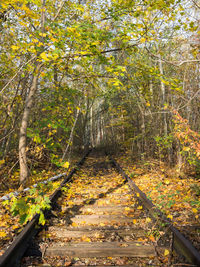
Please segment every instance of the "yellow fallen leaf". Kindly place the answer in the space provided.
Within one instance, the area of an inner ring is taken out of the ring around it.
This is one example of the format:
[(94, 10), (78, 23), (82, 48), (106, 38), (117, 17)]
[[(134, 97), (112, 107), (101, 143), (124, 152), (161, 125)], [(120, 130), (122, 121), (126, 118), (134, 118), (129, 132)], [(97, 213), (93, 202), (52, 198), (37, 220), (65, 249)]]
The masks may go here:
[(139, 210), (143, 209), (143, 206), (138, 206), (137, 209)]
[(139, 242), (143, 242), (145, 240), (142, 238), (138, 238), (137, 241)]
[(151, 218), (147, 217), (146, 219), (146, 223), (147, 223), (151, 222)]
[(2, 227), (7, 226), (7, 222), (5, 221), (0, 221), (0, 227)]
[(119, 245), (122, 247), (128, 247), (128, 244), (127, 243), (123, 243)]
[(133, 219), (133, 223), (136, 224), (137, 222), (137, 220), (135, 219)]
[(164, 256), (168, 256), (169, 254), (169, 250), (165, 249), (164, 254)]
[(94, 234), (95, 238), (99, 239), (104, 237), (103, 234), (101, 234), (97, 232)]
[(6, 235), (7, 234), (3, 231), (0, 231), (0, 237), (5, 237)]
[(85, 235), (84, 235), (81, 237), (82, 241), (87, 242), (91, 242), (91, 239)]
[(130, 211), (130, 208), (129, 207), (125, 207), (125, 211)]
[(67, 168), (69, 167), (69, 162), (65, 162), (62, 166), (62, 167)]
[(173, 218), (173, 216), (169, 214), (167, 217), (168, 218), (172, 220)]
[(13, 230), (19, 228), (19, 226), (17, 225), (13, 225), (12, 228)]
[(100, 223), (100, 226), (104, 227), (106, 225), (104, 223)]
[(199, 211), (195, 208), (192, 208), (193, 213), (197, 213)]
[(165, 180), (164, 182), (167, 186), (170, 182), (169, 180)]
[(87, 212), (92, 212), (94, 211), (90, 208), (87, 208)]
[(140, 197), (140, 194), (138, 193), (135, 195), (138, 197)]
[(108, 257), (106, 258), (112, 260), (112, 257)]
[(5, 160), (0, 160), (0, 165), (4, 164), (5, 162)]
[(77, 227), (78, 226), (77, 223), (73, 222), (72, 225), (73, 227)]

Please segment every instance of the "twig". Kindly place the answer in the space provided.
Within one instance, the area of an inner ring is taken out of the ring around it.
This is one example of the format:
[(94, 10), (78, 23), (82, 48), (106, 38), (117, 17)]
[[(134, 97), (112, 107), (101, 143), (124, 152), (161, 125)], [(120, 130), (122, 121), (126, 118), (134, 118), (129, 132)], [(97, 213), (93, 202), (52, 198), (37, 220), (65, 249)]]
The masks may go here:
[(12, 170), (17, 164), (19, 161), (20, 160), (17, 160), (8, 172), (10, 176)]
[(172, 231), (171, 235), (170, 244), (170, 253), (171, 251), (170, 255), (168, 259), (168, 266), (170, 267), (172, 264), (173, 255), (174, 243), (174, 234)]
[(189, 105), (192, 100), (196, 97), (197, 97), (200, 92), (200, 90), (198, 90), (188, 101), (186, 104), (181, 107), (178, 108), (178, 110), (185, 108), (188, 104)]
[(82, 57), (89, 56), (93, 56), (101, 54), (105, 54), (108, 53), (121, 51), (125, 50), (130, 49), (138, 45), (136, 42), (135, 44), (127, 46), (128, 47), (115, 48), (101, 51), (92, 53), (88, 53), (84, 54), (78, 53), (69, 55), (68, 53), (68, 55), (63, 57), (63, 59), (67, 58), (67, 59), (75, 57)]
[(165, 59), (161, 58), (157, 55), (150, 52), (150, 50), (146, 47), (145, 47), (149, 54), (154, 57), (159, 59), (160, 60), (169, 64), (171, 64), (178, 67), (186, 63), (189, 63), (200, 62), (200, 60), (191, 60), (175, 61), (169, 61)]
[(8, 86), (15, 78), (27, 64), (28, 64), (37, 57), (35, 56), (37, 55), (34, 56), (20, 67), (19, 69), (15, 74), (8, 82), (2, 89), (0, 92), (0, 94), (3, 93), (3, 92)]
[(200, 5), (198, 5), (196, 1), (192, 0), (193, 4), (198, 8), (200, 9)]
[(12, 129), (9, 133), (0, 139), (0, 142), (7, 137), (14, 131), (16, 130), (14, 129)]
[(67, 0), (64, 0), (61, 4), (60, 8), (59, 8), (57, 13), (53, 19), (52, 21), (54, 22), (56, 20), (60, 13), (66, 1)]

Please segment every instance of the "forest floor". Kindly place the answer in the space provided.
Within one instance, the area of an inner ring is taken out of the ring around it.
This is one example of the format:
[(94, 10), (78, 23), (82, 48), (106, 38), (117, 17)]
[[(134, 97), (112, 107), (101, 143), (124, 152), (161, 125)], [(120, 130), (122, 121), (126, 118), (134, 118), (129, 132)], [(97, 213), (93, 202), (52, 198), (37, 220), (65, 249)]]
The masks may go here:
[[(135, 161), (127, 155), (116, 156), (115, 158), (125, 171), (138, 186), (147, 196), (157, 206), (165, 213), (167, 217), (171, 219), (174, 225), (178, 228), (192, 241), (196, 248), (200, 250), (200, 215), (199, 211), (200, 205), (200, 195), (198, 191), (200, 184), (200, 180), (192, 176), (183, 178), (177, 177), (175, 171), (164, 164), (152, 159), (147, 161)], [(19, 218), (17, 217), (13, 218), (13, 216), (6, 206), (5, 207), (1, 200), (0, 205), (0, 256), (3, 252), (3, 249), (13, 240), (14, 236), (20, 232), (22, 228), (19, 222)], [(52, 176), (63, 172), (63, 170), (56, 171), (42, 172), (34, 174), (31, 179), (31, 183), (33, 184), (44, 179), (45, 180)], [(13, 176), (8, 176), (5, 183), (13, 186), (9, 188), (4, 187), (5, 189), (1, 191), (1, 196), (16, 190), (15, 186), (17, 178), (19, 174), (18, 173)], [(60, 183), (56, 182), (54, 188)], [(156, 240), (156, 235), (151, 238)]]
[(192, 241), (196, 248), (200, 250), (200, 179), (194, 175), (196, 173), (189, 173), (182, 176), (184, 177), (178, 175), (176, 170), (159, 161), (152, 159), (145, 161), (135, 161), (129, 156), (122, 155), (115, 158), (121, 166), (138, 187), (143, 191), (152, 202), (156, 206), (172, 221), (173, 225), (179, 229), (183, 233)]

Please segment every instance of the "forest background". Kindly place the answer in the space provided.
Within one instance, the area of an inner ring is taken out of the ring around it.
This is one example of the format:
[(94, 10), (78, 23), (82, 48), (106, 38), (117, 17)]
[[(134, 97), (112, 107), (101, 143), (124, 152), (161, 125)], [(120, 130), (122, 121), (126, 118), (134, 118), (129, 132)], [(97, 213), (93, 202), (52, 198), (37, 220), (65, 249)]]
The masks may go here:
[(86, 1), (28, 0), (7, 0), (0, 2), (0, 125), (0, 166), (1, 192), (9, 189), (8, 176), (16, 187), (29, 184), (29, 176), (57, 167), (68, 167), (71, 155), (91, 147), (106, 147), (110, 152), (125, 151), (133, 158), (144, 160), (151, 158), (164, 162), (174, 169), (178, 177), (189, 168), (197, 178), (200, 171), (200, 137), (199, 133), (200, 119), (199, 114), (200, 74), (200, 28), (199, 24), (200, 2), (196, 0), (134, 0), (114, 0), (106, 1), (92, 0)]

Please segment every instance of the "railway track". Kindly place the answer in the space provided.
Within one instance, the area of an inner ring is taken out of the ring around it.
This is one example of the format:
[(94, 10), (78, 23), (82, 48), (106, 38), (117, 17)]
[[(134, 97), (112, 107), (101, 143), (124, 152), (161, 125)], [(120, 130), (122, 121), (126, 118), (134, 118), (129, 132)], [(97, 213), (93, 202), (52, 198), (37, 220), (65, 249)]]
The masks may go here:
[[(39, 229), (37, 225), (38, 216), (36, 215), (20, 234), (0, 259), (0, 267), (13, 266), (29, 267), (32, 266), (104, 266), (108, 265), (121, 266), (200, 266), (200, 254), (192, 245), (177, 229), (173, 227), (170, 221), (158, 210), (154, 206), (124, 172), (114, 159), (105, 156), (98, 152), (92, 152), (84, 164), (84, 168), (75, 169), (65, 178), (60, 187), (51, 197), (52, 202), (56, 203), (49, 219), (47, 223), (37, 236)], [(78, 163), (78, 168), (82, 165), (86, 156)], [(73, 182), (70, 182), (73, 175)]]

